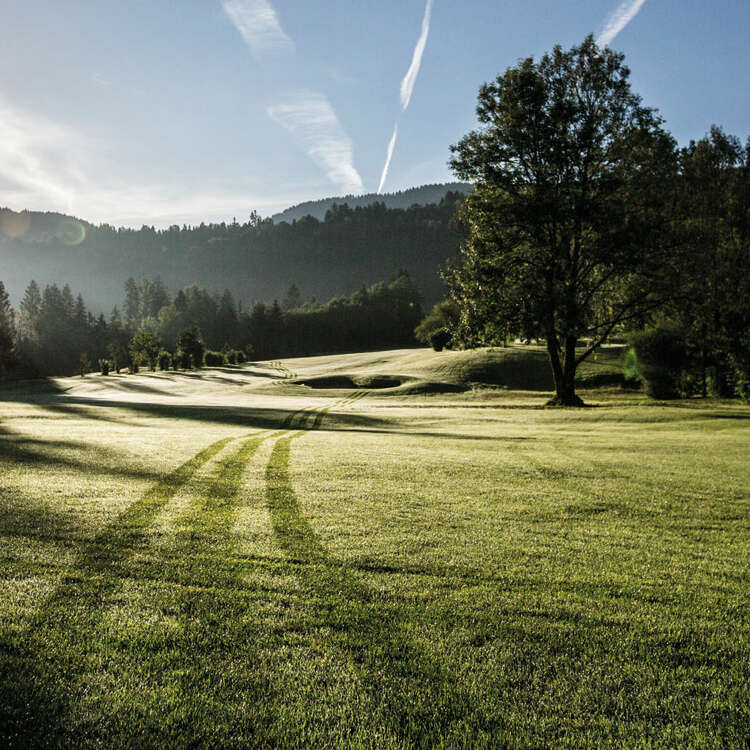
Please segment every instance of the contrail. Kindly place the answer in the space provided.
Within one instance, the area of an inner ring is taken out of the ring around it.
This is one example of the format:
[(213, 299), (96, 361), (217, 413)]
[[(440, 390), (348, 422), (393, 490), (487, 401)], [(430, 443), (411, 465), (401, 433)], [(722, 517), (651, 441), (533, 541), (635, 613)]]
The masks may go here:
[[(409, 105), (419, 73), (423, 56), (428, 39), (433, 5), (433, 0), (427, 0), (423, 18), (421, 32), (414, 50), (412, 60), (409, 68), (401, 83), (400, 92), (400, 99), (402, 111), (406, 111)], [(388, 145), (386, 159), (382, 172), (377, 194), (381, 194), (386, 181), (393, 156), (398, 133), (398, 122), (395, 122), (393, 133)]]
[(427, 0), (422, 25), (421, 33), (415, 48), (411, 64), (405, 76), (402, 81), (400, 93), (402, 110), (404, 111), (408, 108), (421, 65), (422, 58), (428, 39), (432, 10), (433, 0)]
[(394, 126), (394, 130), (388, 146), (386, 159), (381, 176), (379, 186), (377, 190), (377, 195), (381, 194), (387, 178), (396, 143), (398, 132), (398, 122)]
[(596, 40), (596, 43), (601, 47), (608, 46), (614, 39), (634, 18), (645, 4), (646, 0), (624, 0), (608, 18), (603, 29)]
[(287, 102), (269, 107), (268, 112), (269, 117), (290, 132), (305, 150), (311, 160), (323, 169), (328, 177), (342, 191), (348, 194), (361, 194), (364, 190), (363, 182), (353, 163), (352, 142), (344, 131), (329, 101), (323, 95), (309, 91), (300, 93)]
[(275, 10), (267, 0), (222, 0), (222, 7), (232, 23), (242, 36), (252, 55), (258, 60), (268, 54), (292, 52), (295, 45), (282, 28)]

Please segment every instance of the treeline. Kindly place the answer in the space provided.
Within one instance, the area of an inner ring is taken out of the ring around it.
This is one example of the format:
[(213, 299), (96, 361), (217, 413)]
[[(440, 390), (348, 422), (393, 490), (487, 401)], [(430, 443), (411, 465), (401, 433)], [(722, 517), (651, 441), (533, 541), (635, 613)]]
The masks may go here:
[(290, 286), (281, 304), (257, 302), (244, 311), (229, 290), (217, 295), (192, 284), (172, 295), (163, 280), (144, 277), (138, 284), (132, 277), (126, 280), (122, 308), (114, 307), (108, 319), (102, 314), (95, 316), (88, 310), (81, 295), (74, 297), (69, 286), (46, 285), (42, 291), (34, 280), (27, 287), (17, 310), (11, 308), (5, 287), (0, 281), (0, 374), (21, 377), (70, 374), (98, 368), (103, 372), (144, 367), (167, 369), (241, 363), (251, 357), (256, 359), (414, 345), (413, 329), (422, 317), (421, 293), (406, 271), (402, 269), (387, 283), (380, 283), (322, 304), (313, 300), (305, 301), (296, 285)]
[(440, 299), (446, 292), (438, 271), (440, 264), (458, 252), (459, 239), (451, 220), (464, 195), (454, 192), (443, 196), (436, 204), (391, 210), (381, 203), (355, 208), (344, 205), (332, 205), (322, 221), (311, 217), (277, 224), (252, 213), (247, 221), (195, 226), (173, 226), (161, 231), (148, 226), (138, 230), (91, 225), (56, 214), (0, 212), (0, 263), (6, 288), (18, 300), (31, 277), (43, 285), (64, 281), (82, 293), (94, 310), (109, 312), (112, 300), (120, 297), (123, 283), (135, 274), (162, 279), (170, 289), (180, 289), (194, 282), (207, 289), (228, 289), (237, 300), (281, 298), (290, 282), (289, 269), (293, 268), (306, 296), (324, 300), (376, 282), (406, 268), (430, 304)]
[[(606, 295), (588, 297), (590, 333), (575, 344), (585, 348), (600, 335), (596, 320), (614, 320), (606, 336), (624, 338), (630, 343), (625, 363), (625, 377), (642, 383), (652, 397), (661, 398), (711, 394), (722, 397), (740, 396), (750, 401), (750, 145), (714, 126), (706, 137), (674, 152), (670, 177), (659, 184), (660, 204), (651, 206), (650, 222), (659, 229), (656, 242), (651, 236), (641, 264), (612, 281), (602, 272), (593, 277), (592, 289), (606, 288)], [(500, 345), (516, 338), (546, 340), (537, 311), (550, 302), (541, 284), (523, 286), (530, 274), (511, 276), (507, 268), (526, 268), (541, 258), (524, 248), (507, 250), (496, 238), (501, 233), (493, 228), (492, 244), (468, 230), (462, 265), (444, 269), (452, 294), (423, 320), (416, 333), (419, 340), (437, 349)], [(618, 320), (610, 312), (626, 293), (636, 274), (640, 274), (640, 295)], [(476, 228), (482, 211), (469, 205)], [(621, 247), (614, 241), (613, 256)], [(637, 195), (628, 197), (635, 204)]]

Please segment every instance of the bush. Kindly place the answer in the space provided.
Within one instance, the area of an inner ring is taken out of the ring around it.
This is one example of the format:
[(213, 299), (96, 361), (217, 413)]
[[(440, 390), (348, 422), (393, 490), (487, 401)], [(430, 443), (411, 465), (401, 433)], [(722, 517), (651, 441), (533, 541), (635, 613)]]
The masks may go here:
[[(442, 345), (438, 351), (449, 346), (451, 338), (449, 331), (455, 329), (459, 319), (459, 310), (454, 300), (446, 300), (435, 305), (431, 311), (414, 330), (414, 334), (417, 340), (434, 348), (433, 337), (440, 335), (438, 341), (442, 341)], [(440, 334), (442, 330), (446, 334)]]
[(184, 351), (179, 350), (175, 356), (176, 367), (186, 370), (193, 369), (194, 363), (192, 354)]
[(626, 377), (633, 373), (645, 384), (648, 395), (656, 399), (669, 399), (678, 398), (681, 394), (682, 381), (688, 365), (687, 349), (684, 335), (677, 325), (665, 322), (632, 334), (628, 337), (632, 348), (626, 359)]
[(82, 353), (79, 358), (77, 370), (81, 377), (84, 377), (86, 373), (90, 372), (92, 367), (91, 363), (86, 353)]
[(237, 358), (237, 364), (242, 364), (246, 362), (246, 357), (245, 353), (241, 350), (237, 350), (236, 354)]
[(111, 368), (111, 364), (109, 360), (105, 359), (98, 359), (98, 363), (101, 375), (108, 376)]
[(206, 366), (220, 366), (225, 364), (225, 356), (222, 352), (207, 350), (204, 356), (204, 361)]
[(158, 366), (161, 371), (165, 371), (171, 369), (173, 360), (172, 356), (170, 352), (162, 348), (158, 355)]
[(432, 332), (429, 338), (429, 342), (433, 349), (438, 352), (449, 346), (451, 339), (451, 333), (443, 327)]
[[(199, 329), (194, 325), (190, 328), (183, 329), (178, 335), (177, 343), (179, 351), (183, 353), (183, 368), (203, 367), (205, 347), (201, 337)], [(189, 357), (189, 364), (185, 363), (188, 362), (187, 357)]]

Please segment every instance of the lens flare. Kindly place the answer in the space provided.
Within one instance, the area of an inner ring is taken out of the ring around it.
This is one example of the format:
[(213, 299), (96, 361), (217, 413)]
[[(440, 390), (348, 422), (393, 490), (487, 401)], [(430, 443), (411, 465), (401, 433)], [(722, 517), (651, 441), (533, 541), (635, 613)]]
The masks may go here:
[(0, 211), (0, 228), (5, 235), (14, 238), (20, 238), (30, 229), (31, 217), (28, 211), (16, 212), (9, 209), (4, 209)]
[(71, 246), (79, 245), (86, 239), (86, 230), (83, 224), (73, 219), (64, 219), (57, 228), (56, 237), (66, 245)]

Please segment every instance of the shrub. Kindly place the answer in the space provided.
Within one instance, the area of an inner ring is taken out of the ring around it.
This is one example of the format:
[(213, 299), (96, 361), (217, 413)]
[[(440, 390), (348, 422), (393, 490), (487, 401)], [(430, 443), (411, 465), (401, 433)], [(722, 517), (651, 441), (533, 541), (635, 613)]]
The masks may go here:
[(626, 359), (626, 377), (633, 373), (645, 384), (648, 395), (656, 399), (671, 399), (680, 397), (682, 381), (688, 365), (687, 349), (684, 334), (675, 324), (664, 322), (656, 326), (631, 334), (629, 338), (631, 349)]
[(175, 361), (178, 367), (185, 370), (189, 369), (193, 369), (194, 363), (192, 354), (181, 350), (179, 350), (175, 356)]
[(111, 365), (110, 361), (106, 359), (98, 359), (98, 363), (101, 375), (108, 376), (110, 371)]
[(222, 352), (207, 350), (204, 355), (204, 361), (206, 366), (220, 366), (225, 364), (225, 356)]
[(86, 373), (91, 371), (92, 366), (90, 361), (86, 353), (82, 353), (79, 358), (77, 370), (81, 377), (84, 377)]
[(165, 371), (171, 369), (173, 360), (172, 356), (170, 352), (162, 348), (158, 355), (158, 365), (160, 370)]
[(245, 353), (241, 350), (237, 350), (236, 354), (237, 360), (237, 364), (242, 364), (246, 362), (246, 357)]
[(454, 300), (445, 300), (434, 306), (432, 310), (413, 331), (417, 340), (425, 344), (429, 344), (435, 348), (433, 338), (443, 330), (446, 334), (440, 334), (438, 341), (443, 341), (442, 345), (438, 351), (449, 346), (451, 338), (450, 331), (454, 329), (458, 323), (459, 317), (459, 310)]
[(435, 351), (441, 351), (449, 345), (451, 341), (451, 333), (443, 327), (432, 332), (429, 338), (429, 343)]
[[(183, 329), (178, 335), (177, 343), (180, 351), (190, 357), (190, 367), (203, 367), (205, 347), (201, 337), (199, 329), (194, 325), (190, 328)], [(183, 359), (183, 367), (188, 367), (185, 363), (186, 359)]]

